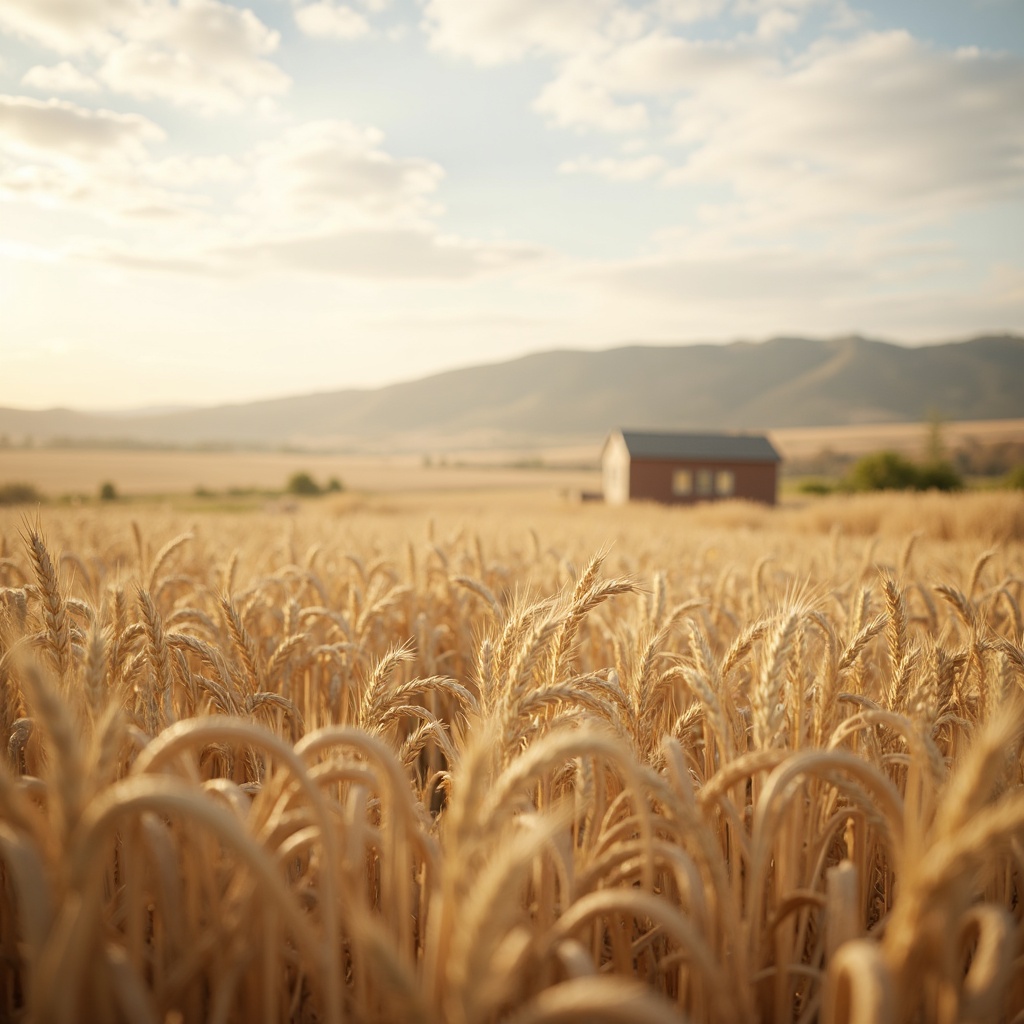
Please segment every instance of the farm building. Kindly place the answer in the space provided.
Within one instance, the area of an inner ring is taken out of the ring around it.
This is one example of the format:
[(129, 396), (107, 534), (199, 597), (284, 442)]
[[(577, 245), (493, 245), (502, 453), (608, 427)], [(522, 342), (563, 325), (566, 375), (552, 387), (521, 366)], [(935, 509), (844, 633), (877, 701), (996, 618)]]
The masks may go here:
[(684, 504), (734, 498), (775, 504), (780, 457), (766, 436), (742, 434), (663, 433), (615, 430), (608, 436), (602, 451), (603, 491), (606, 502), (619, 505), (633, 499)]

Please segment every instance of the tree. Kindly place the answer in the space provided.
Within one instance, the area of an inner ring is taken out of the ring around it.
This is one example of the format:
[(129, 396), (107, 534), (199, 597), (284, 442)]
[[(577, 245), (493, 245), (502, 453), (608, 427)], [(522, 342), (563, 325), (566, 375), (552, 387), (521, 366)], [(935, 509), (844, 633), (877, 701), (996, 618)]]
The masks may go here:
[(963, 489), (963, 479), (952, 464), (946, 460), (930, 461), (918, 469), (918, 476), (917, 489), (922, 490), (958, 491)]
[(859, 491), (896, 490), (917, 489), (918, 475), (916, 465), (894, 451), (882, 451), (861, 457), (851, 469), (846, 479), (846, 485), (850, 490)]
[(963, 489), (963, 480), (951, 463), (941, 460), (918, 465), (893, 451), (883, 451), (862, 457), (852, 468), (844, 482), (846, 489), (854, 491), (905, 490), (931, 490), (954, 491)]
[(100, 500), (106, 502), (117, 500), (118, 494), (115, 486), (111, 481), (106, 481), (100, 486), (99, 493)]
[(315, 496), (322, 493), (320, 487), (309, 473), (304, 471), (300, 471), (295, 473), (289, 478), (286, 489), (288, 493), (300, 496)]

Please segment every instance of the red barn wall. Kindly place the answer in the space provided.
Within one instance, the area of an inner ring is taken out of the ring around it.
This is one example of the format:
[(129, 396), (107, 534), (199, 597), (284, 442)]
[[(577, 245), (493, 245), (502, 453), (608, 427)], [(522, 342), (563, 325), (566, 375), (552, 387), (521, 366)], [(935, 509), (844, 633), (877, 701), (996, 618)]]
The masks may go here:
[(699, 469), (732, 470), (735, 478), (735, 490), (732, 498), (756, 501), (775, 505), (777, 492), (777, 462), (752, 463), (748, 462), (632, 459), (630, 463), (630, 500), (650, 500), (673, 504), (693, 504), (704, 501), (723, 500), (717, 496), (675, 495), (672, 488), (673, 473), (681, 468), (695, 472)]

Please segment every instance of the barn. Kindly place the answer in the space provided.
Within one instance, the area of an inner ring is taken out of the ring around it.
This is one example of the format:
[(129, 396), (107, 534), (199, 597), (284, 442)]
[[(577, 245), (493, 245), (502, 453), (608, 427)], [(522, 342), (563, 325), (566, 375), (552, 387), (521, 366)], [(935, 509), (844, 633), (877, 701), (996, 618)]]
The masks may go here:
[(728, 499), (746, 499), (774, 505), (777, 499), (777, 480), (780, 457), (766, 436), (747, 434), (662, 433), (614, 429), (609, 435), (602, 450), (603, 491), (606, 503), (619, 504), (632, 500), (651, 500), (674, 505)]

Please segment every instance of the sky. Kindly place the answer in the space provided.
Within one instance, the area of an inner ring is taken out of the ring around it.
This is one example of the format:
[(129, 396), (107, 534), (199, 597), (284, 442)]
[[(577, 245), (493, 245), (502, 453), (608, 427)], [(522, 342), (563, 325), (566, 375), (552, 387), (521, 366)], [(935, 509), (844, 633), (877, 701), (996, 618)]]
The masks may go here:
[(0, 0), (0, 406), (102, 409), (223, 402), (381, 384), (550, 348), (862, 334), (910, 344), (1024, 328), (1024, 0), (97, 0)]

